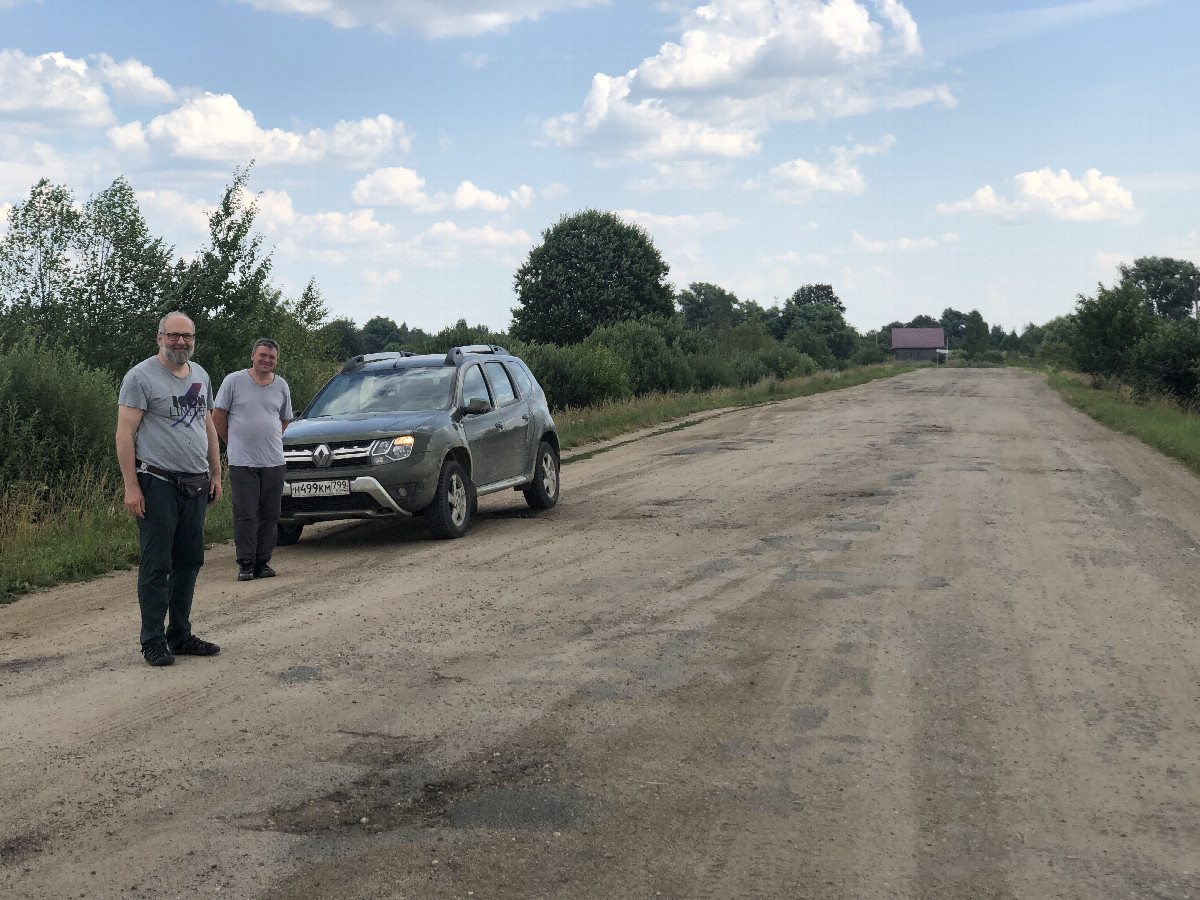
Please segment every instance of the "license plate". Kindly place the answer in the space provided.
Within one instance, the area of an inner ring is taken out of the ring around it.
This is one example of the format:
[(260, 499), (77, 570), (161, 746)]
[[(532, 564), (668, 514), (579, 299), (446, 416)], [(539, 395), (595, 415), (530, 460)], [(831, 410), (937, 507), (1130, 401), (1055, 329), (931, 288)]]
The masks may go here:
[(290, 491), (292, 497), (304, 497), (347, 496), (350, 492), (350, 484), (348, 479), (333, 479), (335, 480), (291, 482)]

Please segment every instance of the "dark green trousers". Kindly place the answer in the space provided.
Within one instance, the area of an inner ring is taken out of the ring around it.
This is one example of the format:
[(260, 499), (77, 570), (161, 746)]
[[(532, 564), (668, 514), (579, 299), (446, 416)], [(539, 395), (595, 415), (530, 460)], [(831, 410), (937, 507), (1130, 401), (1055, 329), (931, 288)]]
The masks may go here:
[(190, 611), (198, 572), (204, 561), (203, 531), (207, 504), (207, 494), (186, 499), (172, 484), (146, 473), (139, 473), (138, 478), (145, 500), (145, 518), (139, 520), (140, 558), (138, 581), (138, 597), (141, 614), (140, 640), (143, 646), (149, 641), (165, 638), (172, 646), (191, 634)]

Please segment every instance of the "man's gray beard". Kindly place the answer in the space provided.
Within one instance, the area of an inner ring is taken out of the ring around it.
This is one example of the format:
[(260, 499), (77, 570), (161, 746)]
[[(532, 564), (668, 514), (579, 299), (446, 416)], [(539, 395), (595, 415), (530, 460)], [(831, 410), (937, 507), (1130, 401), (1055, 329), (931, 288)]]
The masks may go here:
[(175, 349), (170, 347), (164, 349), (164, 354), (170, 363), (174, 366), (181, 366), (188, 363), (192, 354), (192, 349), (188, 348)]

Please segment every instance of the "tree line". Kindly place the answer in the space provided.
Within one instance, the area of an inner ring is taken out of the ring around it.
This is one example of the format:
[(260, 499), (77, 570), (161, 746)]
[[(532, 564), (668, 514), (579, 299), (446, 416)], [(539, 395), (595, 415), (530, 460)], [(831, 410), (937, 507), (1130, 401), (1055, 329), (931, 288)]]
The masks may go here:
[(384, 351), (440, 352), (460, 344), (501, 343), (527, 360), (556, 408), (587, 406), (651, 392), (705, 390), (888, 360), (891, 333), (895, 327), (942, 327), (950, 348), (966, 359), (998, 364), (1019, 355), (1195, 402), (1200, 381), (1200, 340), (1188, 315), (1200, 281), (1194, 265), (1184, 261), (1146, 257), (1120, 269), (1120, 283), (1077, 301), (1075, 313), (1016, 332), (988, 325), (978, 311), (944, 310), (939, 318), (923, 315), (861, 334), (845, 320), (846, 308), (830, 284), (803, 284), (781, 303), (765, 306), (711, 283), (694, 282), (678, 292), (667, 280), (668, 267), (645, 230), (609, 212), (591, 209), (564, 216), (546, 231), (512, 278), (517, 301), (507, 333), (461, 320), (434, 335), (381, 315), (362, 324), (330, 316), (314, 282), (290, 299), (271, 283), (271, 258), (254, 229), (255, 205), (247, 168), (237, 170), (209, 218), (207, 242), (187, 258), (150, 232), (125, 178), (79, 204), (68, 187), (41, 180), (12, 211), (0, 247), (0, 427), (12, 437), (0, 451), (0, 480), (47, 478), (110, 458), (116, 387), (124, 371), (153, 352), (152, 336), (161, 315), (178, 308), (192, 317), (201, 336), (195, 356), (217, 381), (245, 364), (253, 339), (269, 335), (284, 346), (279, 367), (301, 408), (347, 356)]

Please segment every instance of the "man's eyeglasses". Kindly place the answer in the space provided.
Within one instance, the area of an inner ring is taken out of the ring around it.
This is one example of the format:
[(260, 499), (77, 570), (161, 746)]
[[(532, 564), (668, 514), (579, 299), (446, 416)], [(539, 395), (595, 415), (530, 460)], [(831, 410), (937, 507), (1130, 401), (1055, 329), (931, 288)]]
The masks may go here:
[(160, 332), (165, 338), (171, 341), (176, 341), (181, 339), (187, 342), (193, 342), (196, 336), (195, 333), (170, 332), (162, 333)]

